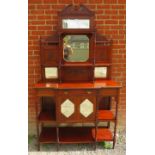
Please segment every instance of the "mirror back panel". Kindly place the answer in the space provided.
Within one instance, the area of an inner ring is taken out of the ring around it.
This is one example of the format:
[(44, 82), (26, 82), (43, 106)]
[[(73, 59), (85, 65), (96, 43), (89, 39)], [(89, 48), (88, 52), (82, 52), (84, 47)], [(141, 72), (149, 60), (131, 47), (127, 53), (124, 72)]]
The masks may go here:
[[(83, 5), (76, 6), (70, 5), (62, 10), (59, 14), (58, 28), (55, 34), (45, 39), (41, 39), (41, 55), (40, 53), (41, 65), (42, 81), (46, 82), (92, 82), (96, 79), (111, 79), (111, 49), (112, 41), (107, 39), (103, 36), (99, 35), (96, 30), (94, 22), (95, 14)], [(96, 67), (100, 67), (99, 69)]]

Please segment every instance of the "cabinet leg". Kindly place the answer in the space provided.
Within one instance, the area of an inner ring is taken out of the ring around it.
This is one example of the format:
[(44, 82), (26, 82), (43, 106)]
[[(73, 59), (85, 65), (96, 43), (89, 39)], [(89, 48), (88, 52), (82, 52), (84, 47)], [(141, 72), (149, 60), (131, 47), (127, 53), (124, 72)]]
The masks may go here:
[(94, 145), (94, 149), (95, 151), (97, 147), (97, 143), (95, 141)]
[(40, 151), (40, 143), (38, 142), (37, 146), (37, 150)]
[(115, 140), (113, 140), (113, 145), (112, 149), (116, 148), (115, 147)]
[(59, 151), (59, 144), (57, 142), (57, 151)]

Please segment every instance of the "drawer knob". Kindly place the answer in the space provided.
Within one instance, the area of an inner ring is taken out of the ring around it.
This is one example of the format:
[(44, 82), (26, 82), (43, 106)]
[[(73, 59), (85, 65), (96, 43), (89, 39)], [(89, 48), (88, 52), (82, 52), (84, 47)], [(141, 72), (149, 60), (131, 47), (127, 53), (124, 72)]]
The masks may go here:
[(64, 94), (67, 95), (68, 93), (68, 91), (64, 91)]
[(91, 94), (92, 92), (91, 91), (87, 91), (87, 94)]

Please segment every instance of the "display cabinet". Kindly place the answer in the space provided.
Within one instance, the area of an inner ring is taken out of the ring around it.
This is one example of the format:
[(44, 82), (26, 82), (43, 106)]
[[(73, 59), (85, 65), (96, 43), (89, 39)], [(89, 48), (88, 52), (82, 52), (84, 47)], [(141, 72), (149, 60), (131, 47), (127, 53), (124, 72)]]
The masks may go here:
[[(116, 137), (117, 115), (119, 100), (119, 94), (121, 86), (120, 83), (111, 80), (111, 69), (112, 65), (111, 60), (112, 56), (111, 52), (112, 44), (112, 40), (109, 40), (98, 34), (95, 28), (94, 17), (95, 14), (83, 5), (75, 6), (69, 5), (59, 12), (59, 20), (58, 29), (55, 35), (50, 36), (47, 38), (41, 39), (40, 43), (41, 73), (41, 80), (34, 86), (36, 94), (36, 116), (38, 148), (40, 151), (40, 144), (47, 143), (56, 143), (59, 149), (59, 144), (82, 143), (92, 143), (95, 147), (97, 142), (108, 141), (112, 141), (114, 149)], [(112, 102), (115, 104), (113, 110), (111, 107)], [(111, 128), (112, 121), (114, 129)], [(104, 123), (104, 125), (100, 125)]]

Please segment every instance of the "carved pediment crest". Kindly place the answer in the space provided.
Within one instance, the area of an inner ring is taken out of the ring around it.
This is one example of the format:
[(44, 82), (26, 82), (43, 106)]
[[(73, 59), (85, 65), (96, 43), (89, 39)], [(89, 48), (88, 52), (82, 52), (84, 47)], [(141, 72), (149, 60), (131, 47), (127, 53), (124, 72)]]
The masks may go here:
[(63, 9), (60, 13), (60, 16), (64, 16), (62, 17), (67, 16), (85, 16), (83, 17), (87, 16), (85, 17), (94, 16), (94, 12), (90, 10), (86, 7), (83, 5), (71, 5), (73, 4), (69, 5)]

